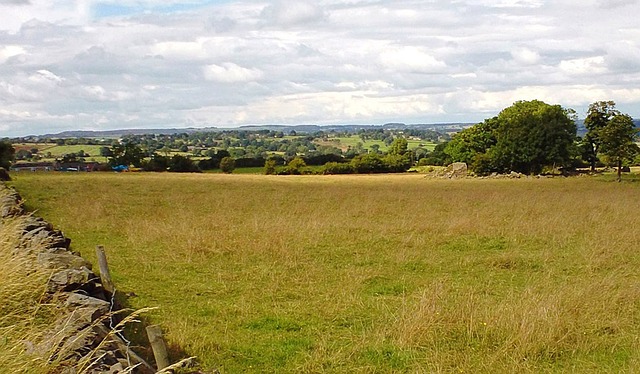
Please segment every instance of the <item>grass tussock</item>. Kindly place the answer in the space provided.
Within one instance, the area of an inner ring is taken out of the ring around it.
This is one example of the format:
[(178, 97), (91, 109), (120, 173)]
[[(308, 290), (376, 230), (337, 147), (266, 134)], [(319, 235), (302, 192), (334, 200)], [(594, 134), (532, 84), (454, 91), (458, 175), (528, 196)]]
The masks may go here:
[(166, 327), (169, 340), (200, 359), (206, 366), (227, 373), (244, 372), (640, 372), (640, 272), (640, 255), (635, 247), (640, 242), (638, 186), (635, 182), (618, 184), (595, 178), (498, 180), (430, 180), (417, 175), (281, 177), (242, 175), (98, 174), (33, 174), (16, 174), (14, 184), (27, 200), (27, 206), (62, 228), (74, 241), (74, 248), (90, 257), (96, 244), (106, 245), (117, 288), (138, 294), (129, 300), (133, 307), (160, 306), (150, 319)]

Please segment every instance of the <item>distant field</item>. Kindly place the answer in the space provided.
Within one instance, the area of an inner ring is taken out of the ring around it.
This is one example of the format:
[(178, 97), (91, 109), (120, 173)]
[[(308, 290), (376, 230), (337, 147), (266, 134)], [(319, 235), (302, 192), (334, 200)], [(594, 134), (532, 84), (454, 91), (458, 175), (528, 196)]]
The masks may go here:
[(159, 306), (149, 318), (165, 327), (170, 343), (181, 346), (188, 355), (197, 355), (208, 371), (218, 367), (222, 373), (431, 373), (640, 372), (640, 230), (640, 182), (614, 183), (601, 178), (489, 180), (453, 180), (427, 179), (417, 174), (361, 176), (276, 176), (207, 174), (15, 173), (13, 185), (23, 194), (28, 207), (55, 224), (74, 240), (72, 246), (93, 261), (95, 244), (106, 245), (116, 286), (123, 292), (136, 292), (129, 300), (132, 307)]
[(53, 143), (17, 143), (13, 145), (16, 150), (24, 149), (29, 150), (36, 148), (38, 149), (39, 153), (44, 154), (50, 152), (55, 157), (60, 157), (65, 154), (73, 153), (77, 153), (81, 150), (92, 156), (100, 156), (100, 151), (101, 145), (57, 145)]
[(60, 157), (65, 154), (76, 153), (82, 150), (83, 151), (91, 156), (95, 156), (100, 157), (100, 151), (101, 145), (63, 145), (61, 146), (56, 145), (46, 148), (42, 151), (45, 153), (50, 151), (54, 157)]
[[(90, 156), (85, 158), (88, 161), (106, 162), (108, 158), (100, 156), (100, 151), (101, 145), (62, 145), (60, 146), (53, 143), (25, 143), (23, 144), (17, 143), (13, 145), (16, 151), (21, 149), (30, 150), (34, 148), (38, 148), (38, 153), (46, 160), (52, 160), (58, 158), (58, 159), (66, 154), (77, 153), (82, 150)], [(48, 153), (52, 154), (50, 158), (45, 157)]]
[[(375, 144), (379, 146), (379, 151), (385, 152), (388, 150), (388, 146), (383, 141), (368, 139), (364, 141), (359, 137), (354, 135), (350, 137), (341, 137), (329, 138), (329, 142), (321, 142), (321, 144), (328, 145), (332, 145), (338, 148), (345, 150), (349, 147), (355, 148), (358, 143), (362, 143), (363, 148), (367, 149), (371, 149), (371, 146)], [(408, 140), (408, 149), (419, 147), (419, 146), (428, 150), (433, 150), (437, 144), (428, 141)]]

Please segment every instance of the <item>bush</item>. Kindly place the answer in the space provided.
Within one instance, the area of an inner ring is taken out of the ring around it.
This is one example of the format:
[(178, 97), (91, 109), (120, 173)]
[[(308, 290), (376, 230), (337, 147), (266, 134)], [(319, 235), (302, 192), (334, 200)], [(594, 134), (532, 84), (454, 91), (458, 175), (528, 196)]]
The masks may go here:
[(220, 164), (220, 168), (223, 172), (228, 174), (232, 173), (235, 168), (235, 161), (233, 158), (229, 157), (225, 157), (221, 159)]
[(292, 175), (297, 175), (301, 174), (302, 170), (306, 165), (305, 161), (300, 157), (295, 157), (288, 163), (287, 168), (286, 167), (288, 173)]
[(142, 168), (146, 171), (161, 172), (166, 171), (169, 167), (169, 158), (161, 155), (154, 154), (151, 159), (147, 161), (143, 161)]
[(324, 165), (322, 172), (324, 174), (350, 174), (354, 173), (354, 169), (351, 164), (347, 163), (329, 162)]
[(422, 158), (418, 161), (417, 166), (429, 166), (429, 159), (425, 158)]
[(220, 160), (216, 157), (211, 157), (211, 158), (199, 161), (198, 166), (200, 170), (211, 170), (219, 168), (220, 162)]
[(262, 157), (250, 158), (245, 158), (239, 158), (235, 159), (235, 166), (239, 168), (244, 167), (261, 167), (265, 165), (266, 160)]
[(314, 166), (324, 165), (330, 162), (344, 162), (344, 158), (340, 155), (330, 153), (328, 154), (321, 154), (317, 155), (305, 156), (304, 159), (306, 165), (316, 165)]
[(180, 155), (174, 155), (169, 161), (169, 171), (174, 172), (198, 172), (200, 171), (195, 163), (188, 157)]
[(269, 158), (271, 159), (266, 160), (264, 166), (266, 175), (275, 175), (276, 173), (276, 168), (277, 164), (276, 160)]
[(383, 157), (383, 167), (386, 172), (404, 172), (408, 170), (411, 165), (411, 161), (408, 155), (393, 154), (389, 154)]
[(491, 174), (495, 169), (492, 162), (492, 158), (489, 154), (485, 153), (481, 153), (474, 155), (473, 161), (469, 168), (474, 173), (479, 176), (483, 176)]
[(356, 173), (377, 173), (384, 172), (383, 162), (381, 156), (377, 154), (365, 154), (363, 155), (359, 155), (352, 159), (351, 164), (352, 167)]

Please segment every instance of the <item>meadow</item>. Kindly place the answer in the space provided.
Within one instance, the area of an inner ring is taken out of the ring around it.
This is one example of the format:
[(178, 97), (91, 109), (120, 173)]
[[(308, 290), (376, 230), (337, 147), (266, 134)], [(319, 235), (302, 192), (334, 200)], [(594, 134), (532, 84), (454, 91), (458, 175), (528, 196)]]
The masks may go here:
[(15, 143), (14, 146), (17, 151), (23, 149), (25, 150), (38, 149), (38, 154), (42, 157), (42, 161), (53, 161), (62, 158), (64, 155), (72, 153), (78, 153), (81, 151), (90, 156), (85, 157), (86, 161), (99, 162), (107, 162), (107, 157), (100, 156), (100, 149), (104, 146), (98, 145), (58, 145), (54, 143)]
[(73, 240), (72, 247), (94, 263), (94, 247), (99, 244), (106, 246), (114, 282), (132, 308), (160, 307), (147, 316), (152, 323), (161, 323), (171, 344), (187, 355), (196, 355), (206, 370), (219, 369), (221, 373), (346, 373), (640, 372), (640, 244), (639, 183), (615, 183), (600, 177), (498, 180), (455, 180), (429, 179), (417, 174), (336, 176), (281, 176), (208, 174), (16, 173), (12, 183), (26, 199), (27, 207), (63, 230)]
[[(379, 151), (383, 152), (387, 152), (390, 147), (381, 140), (369, 139), (363, 141), (359, 136), (353, 135), (354, 136), (333, 137), (329, 138), (329, 141), (325, 142), (319, 142), (319, 144), (326, 145), (331, 145), (346, 151), (349, 147), (356, 148), (359, 142), (364, 149), (370, 150), (372, 145), (376, 145), (379, 147)], [(434, 149), (437, 144), (426, 140), (420, 140), (408, 139), (408, 149), (420, 147), (430, 151)]]

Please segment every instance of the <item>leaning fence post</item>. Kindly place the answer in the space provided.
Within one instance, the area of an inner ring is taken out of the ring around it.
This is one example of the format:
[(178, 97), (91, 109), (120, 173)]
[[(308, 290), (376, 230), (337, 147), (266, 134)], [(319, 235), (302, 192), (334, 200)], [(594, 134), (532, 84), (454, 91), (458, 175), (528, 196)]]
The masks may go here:
[(152, 325), (146, 327), (146, 331), (153, 351), (156, 362), (157, 368), (159, 370), (161, 370), (171, 365), (170, 364), (166, 344), (164, 340), (161, 328), (159, 325)]
[(96, 247), (96, 254), (100, 271), (100, 276), (103, 287), (106, 291), (112, 294), (115, 290), (115, 287), (112, 281), (109, 269), (105, 252), (104, 248), (101, 244)]

